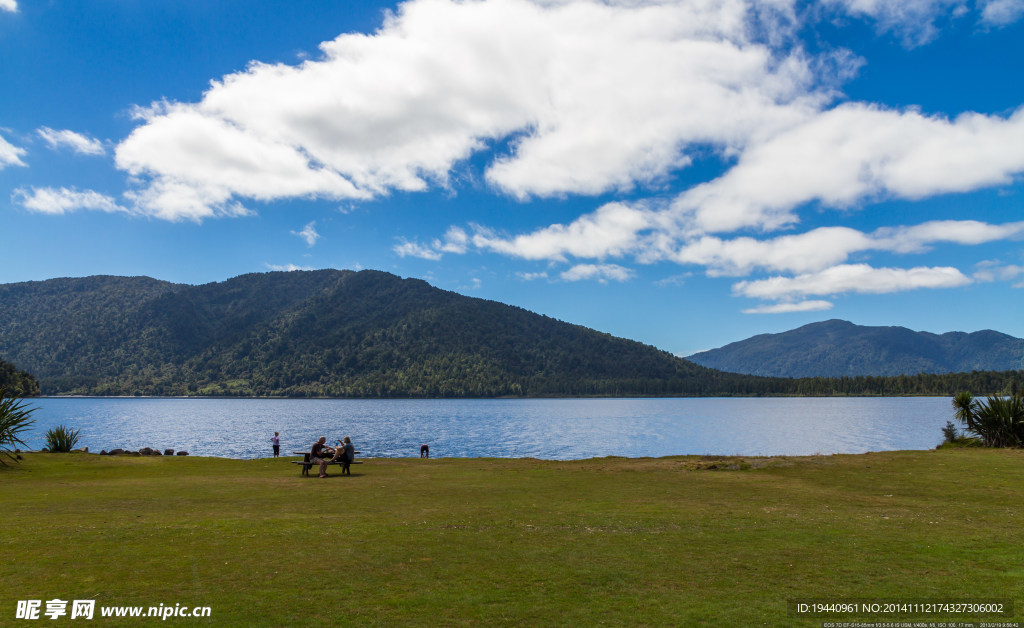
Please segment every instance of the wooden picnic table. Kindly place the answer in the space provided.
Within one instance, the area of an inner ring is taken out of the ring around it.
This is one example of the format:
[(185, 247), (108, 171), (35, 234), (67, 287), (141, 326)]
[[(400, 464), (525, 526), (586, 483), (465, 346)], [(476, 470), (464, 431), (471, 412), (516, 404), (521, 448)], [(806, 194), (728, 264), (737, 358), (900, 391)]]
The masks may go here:
[[(296, 455), (303, 455), (303, 461), (291, 461), (292, 464), (303, 465), (300, 474), (302, 476), (308, 476), (310, 468), (315, 464), (310, 461), (310, 451), (293, 451), (292, 453)], [(331, 460), (326, 462), (327, 465), (342, 465), (343, 461), (335, 461)], [(362, 464), (362, 461), (354, 460), (348, 464)], [(360, 454), (360, 451), (356, 450), (353, 454)]]

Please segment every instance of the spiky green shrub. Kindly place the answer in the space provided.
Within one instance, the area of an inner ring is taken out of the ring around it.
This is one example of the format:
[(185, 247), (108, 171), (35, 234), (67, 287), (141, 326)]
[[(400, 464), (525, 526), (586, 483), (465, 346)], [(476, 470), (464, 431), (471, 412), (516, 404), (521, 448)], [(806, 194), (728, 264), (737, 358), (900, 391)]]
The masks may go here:
[(34, 422), (30, 415), (36, 409), (26, 406), (23, 399), (8, 396), (5, 390), (0, 389), (0, 465), (6, 466), (6, 460), (19, 461), (14, 452), (17, 445), (25, 446), (24, 442), (20, 437), (20, 433), (28, 429)]
[(70, 452), (78, 444), (80, 430), (72, 430), (62, 425), (56, 427), (48, 430), (45, 435), (47, 449), (51, 452)]
[(957, 419), (966, 426), (965, 431), (980, 438), (984, 445), (990, 447), (1024, 447), (1024, 395), (1017, 393), (1006, 397), (990, 396), (984, 402), (976, 400), (967, 392), (961, 392), (954, 397), (953, 402)]

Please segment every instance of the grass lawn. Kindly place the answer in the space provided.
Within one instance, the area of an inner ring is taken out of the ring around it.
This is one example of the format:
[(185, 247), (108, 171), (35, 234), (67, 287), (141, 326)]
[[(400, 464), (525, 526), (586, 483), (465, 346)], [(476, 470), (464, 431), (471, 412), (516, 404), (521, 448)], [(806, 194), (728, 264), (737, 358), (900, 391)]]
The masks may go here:
[[(491, 459), (376, 459), (354, 467), (352, 477), (305, 478), (286, 459), (238, 460), (191, 457), (111, 457), (82, 454), (28, 454), (20, 465), (0, 470), (0, 625), (34, 625), (14, 618), (18, 600), (91, 599), (99, 606), (210, 606), (211, 618), (169, 619), (172, 624), (306, 626), (342, 621), (345, 625), (688, 626), (821, 625), (823, 621), (1024, 620), (1024, 450), (966, 449), (794, 458), (609, 458), (567, 462)], [(1004, 599), (1015, 605), (1012, 616), (866, 614), (798, 617), (788, 601), (851, 599), (902, 602)], [(89, 623), (64, 617), (56, 621), (41, 616), (39, 624)], [(120, 619), (122, 625), (147, 625), (159, 619)]]

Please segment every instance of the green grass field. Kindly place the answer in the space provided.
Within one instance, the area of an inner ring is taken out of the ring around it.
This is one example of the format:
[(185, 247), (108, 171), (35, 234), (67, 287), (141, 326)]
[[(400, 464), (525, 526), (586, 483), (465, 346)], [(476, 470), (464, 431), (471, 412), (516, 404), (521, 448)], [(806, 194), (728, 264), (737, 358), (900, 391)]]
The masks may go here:
[[(285, 459), (239, 460), (191, 457), (144, 458), (67, 454), (28, 454), (20, 465), (0, 470), (0, 625), (33, 625), (15, 619), (17, 600), (94, 599), (98, 606), (210, 606), (211, 618), (169, 619), (170, 623), (205, 625), (315, 626), (328, 622), (350, 625), (684, 626), (821, 625), (823, 621), (971, 621), (1024, 619), (1024, 451), (970, 448), (797, 458), (610, 458), (568, 462), (484, 459), (377, 459), (353, 468), (352, 477), (304, 478)], [(869, 614), (799, 617), (788, 601), (852, 599), (902, 602), (1006, 599), (1015, 606), (1012, 616)], [(91, 624), (65, 616), (54, 622), (44, 616), (37, 624)], [(160, 618), (120, 619), (121, 625), (147, 625)]]

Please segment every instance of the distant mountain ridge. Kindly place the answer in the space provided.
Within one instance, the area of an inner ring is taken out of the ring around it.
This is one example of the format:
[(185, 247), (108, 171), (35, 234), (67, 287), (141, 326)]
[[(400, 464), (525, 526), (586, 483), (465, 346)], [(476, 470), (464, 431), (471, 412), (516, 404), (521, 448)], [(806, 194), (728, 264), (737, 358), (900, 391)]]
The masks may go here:
[(730, 372), (775, 377), (836, 377), (866, 375), (889, 376), (925, 373), (958, 373), (976, 371), (1003, 371), (1024, 369), (1024, 340), (991, 330), (937, 334), (913, 331), (903, 327), (873, 327), (856, 325), (847, 321), (832, 319), (776, 334), (762, 334), (715, 349), (691, 355), (687, 359), (704, 366)]
[(536, 314), (516, 307), (443, 291), (417, 279), (403, 279), (384, 272), (323, 270), (251, 274), (199, 286), (175, 284), (146, 277), (97, 276), (0, 285), (0, 354), (36, 376), (45, 394), (384, 397), (440, 397), (760, 394), (778, 386), (769, 380), (716, 372), (649, 346)]

